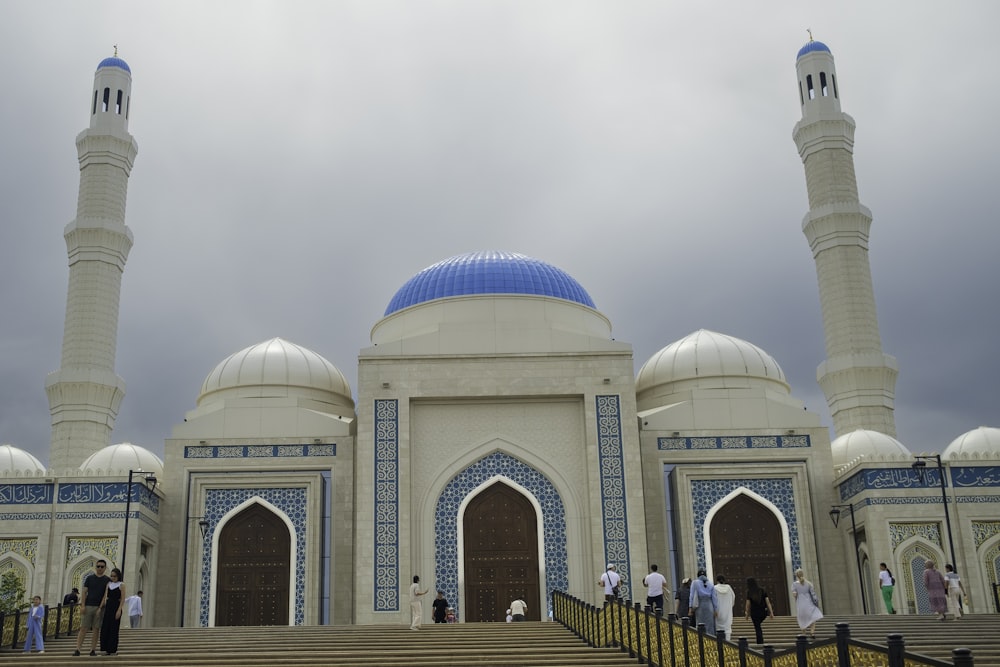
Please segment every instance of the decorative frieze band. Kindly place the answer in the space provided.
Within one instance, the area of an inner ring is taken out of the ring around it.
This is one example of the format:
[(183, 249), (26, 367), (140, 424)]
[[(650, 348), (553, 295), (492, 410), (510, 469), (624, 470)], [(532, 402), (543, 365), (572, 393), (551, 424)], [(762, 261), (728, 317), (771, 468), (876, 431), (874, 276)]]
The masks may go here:
[(663, 451), (721, 449), (764, 449), (787, 448), (805, 448), (811, 446), (810, 435), (800, 435), (741, 436), (710, 436), (688, 437), (661, 437), (657, 439), (658, 449)]

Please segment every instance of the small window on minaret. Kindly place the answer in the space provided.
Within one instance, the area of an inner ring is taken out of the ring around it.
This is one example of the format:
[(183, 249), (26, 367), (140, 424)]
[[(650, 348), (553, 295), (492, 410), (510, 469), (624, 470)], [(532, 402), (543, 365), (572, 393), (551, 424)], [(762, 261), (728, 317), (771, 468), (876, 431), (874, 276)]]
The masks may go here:
[(97, 108), (98, 99), (99, 91), (95, 89), (94, 95), (93, 106), (92, 115), (96, 114)]
[(125, 110), (126, 108), (125, 114), (127, 120), (129, 118), (130, 102), (130, 97), (129, 95), (126, 99), (126, 105)]
[(816, 94), (813, 83), (812, 75), (807, 75), (806, 80), (808, 95), (809, 100), (815, 99)]
[(122, 109), (123, 91), (118, 89), (117, 95), (115, 113), (119, 115), (122, 113)]
[(110, 96), (110, 88), (105, 88), (103, 93), (103, 97), (102, 112), (107, 112), (109, 104)]
[(835, 74), (831, 74), (831, 79), (833, 87), (834, 95), (835, 98), (839, 99), (839, 96), (836, 81)]
[(800, 102), (800, 104), (804, 105), (804, 98), (802, 86), (802, 82), (800, 80), (799, 82)]
[(820, 84), (822, 96), (828, 96), (828, 89), (825, 72), (820, 72)]

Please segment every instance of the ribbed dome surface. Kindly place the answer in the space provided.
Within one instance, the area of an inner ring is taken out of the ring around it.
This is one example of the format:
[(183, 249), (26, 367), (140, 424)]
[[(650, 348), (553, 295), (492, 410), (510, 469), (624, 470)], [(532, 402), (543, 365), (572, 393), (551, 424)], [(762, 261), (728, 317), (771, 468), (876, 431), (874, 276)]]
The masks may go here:
[(385, 315), (425, 302), (455, 296), (479, 294), (518, 294), (546, 296), (576, 302), (594, 309), (595, 304), (584, 288), (563, 270), (541, 261), (521, 254), (498, 251), (480, 251), (451, 257), (422, 270), (405, 283), (396, 293), (386, 308)]
[(841, 436), (832, 441), (831, 445), (833, 465), (837, 466), (846, 464), (861, 457), (868, 459), (889, 459), (908, 458), (913, 455), (904, 445), (894, 438), (885, 434), (871, 430), (860, 429)]
[(827, 45), (818, 41), (811, 40), (811, 41), (805, 44), (798, 52), (797, 59), (802, 57), (807, 54), (813, 52), (826, 52), (831, 53), (831, 51)]
[(941, 458), (946, 459), (965, 457), (975, 457), (987, 459), (1000, 459), (1000, 429), (991, 427), (981, 426), (960, 436), (950, 443), (943, 453)]
[(123, 60), (117, 57), (108, 57), (100, 62), (97, 68), (98, 70), (105, 67), (116, 67), (125, 71), (131, 73), (129, 65)]
[(0, 475), (32, 475), (45, 472), (45, 467), (38, 459), (28, 452), (10, 444), (0, 445)]
[(200, 405), (207, 397), (229, 390), (239, 390), (239, 397), (270, 397), (287, 394), (297, 388), (335, 394), (351, 400), (351, 389), (345, 376), (333, 364), (317, 353), (281, 338), (275, 338), (246, 348), (230, 356), (217, 365), (204, 381), (198, 401)]
[(81, 465), (80, 470), (85, 473), (94, 474), (128, 474), (129, 470), (141, 470), (162, 477), (163, 469), (163, 463), (156, 455), (142, 447), (127, 442), (108, 446), (94, 453)]
[(789, 389), (782, 370), (774, 358), (758, 347), (744, 340), (708, 330), (701, 329), (665, 347), (651, 357), (639, 371), (635, 388), (640, 392), (659, 386), (689, 380), (698, 380), (698, 385), (707, 388), (722, 386), (724, 378), (741, 378), (759, 379), (782, 385), (787, 393)]

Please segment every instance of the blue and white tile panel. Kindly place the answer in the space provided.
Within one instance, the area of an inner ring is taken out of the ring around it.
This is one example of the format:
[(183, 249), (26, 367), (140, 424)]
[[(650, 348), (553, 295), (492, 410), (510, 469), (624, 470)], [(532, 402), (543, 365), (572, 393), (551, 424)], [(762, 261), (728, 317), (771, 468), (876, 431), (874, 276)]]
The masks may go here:
[(221, 458), (225, 459), (244, 458), (280, 458), (329, 457), (336, 456), (336, 443), (327, 444), (268, 445), (208, 445), (188, 446), (184, 448), (184, 457), (192, 459), (208, 459)]
[(374, 523), (374, 612), (393, 612), (399, 610), (400, 581), (399, 566), (399, 450), (398, 399), (377, 399), (374, 403)]
[(662, 451), (721, 449), (765, 449), (788, 448), (804, 448), (811, 447), (810, 435), (796, 435), (742, 436), (710, 436), (688, 437), (661, 437), (657, 439), (658, 449)]
[(614, 563), (623, 580), (621, 591), (623, 597), (630, 599), (630, 560), (629, 537), (621, 416), (620, 397), (616, 395), (597, 395), (596, 400), (596, 415), (598, 458), (601, 492), (601, 504), (605, 558), (605, 563)]

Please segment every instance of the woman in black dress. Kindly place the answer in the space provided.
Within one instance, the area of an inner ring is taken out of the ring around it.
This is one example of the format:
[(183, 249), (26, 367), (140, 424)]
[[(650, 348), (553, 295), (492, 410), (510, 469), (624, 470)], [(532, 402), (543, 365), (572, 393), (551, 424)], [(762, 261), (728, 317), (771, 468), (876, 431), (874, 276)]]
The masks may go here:
[(104, 597), (101, 603), (101, 607), (104, 611), (100, 637), (100, 646), (105, 655), (116, 655), (118, 650), (119, 636), (123, 606), (125, 595), (125, 588), (121, 580), (122, 574), (120, 569), (115, 568), (110, 571), (110, 581), (106, 589)]
[(747, 593), (745, 605), (745, 614), (747, 619), (753, 622), (756, 635), (756, 644), (763, 644), (762, 623), (766, 618), (774, 616), (772, 606), (765, 590), (759, 587), (755, 579), (751, 577), (747, 579)]

